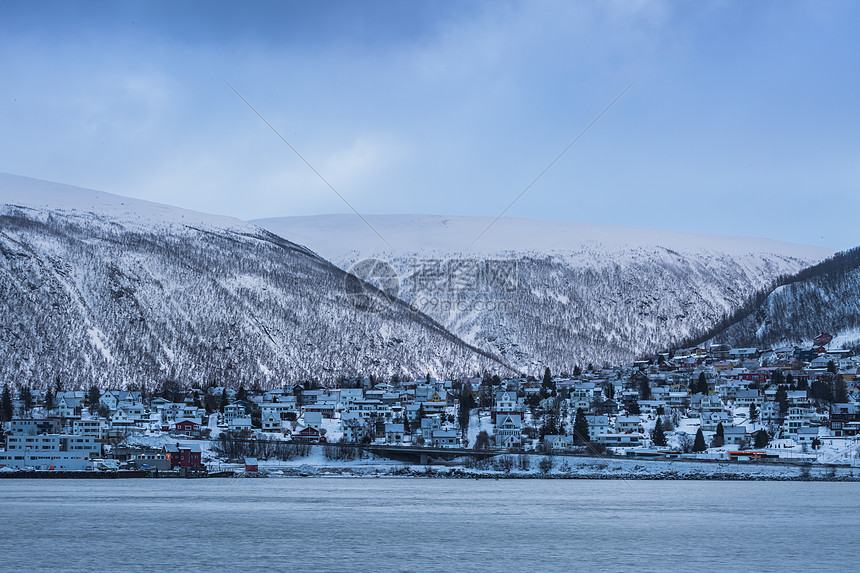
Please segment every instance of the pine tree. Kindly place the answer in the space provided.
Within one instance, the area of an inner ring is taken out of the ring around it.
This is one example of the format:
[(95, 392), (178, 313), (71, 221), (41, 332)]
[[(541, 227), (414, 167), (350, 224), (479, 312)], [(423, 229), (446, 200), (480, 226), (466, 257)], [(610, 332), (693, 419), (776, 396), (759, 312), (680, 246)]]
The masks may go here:
[(751, 403), (749, 409), (749, 419), (754, 422), (758, 419), (758, 412), (755, 403)]
[(772, 384), (779, 385), (783, 385), (785, 381), (783, 374), (781, 370), (774, 370), (772, 374), (771, 379)]
[(722, 422), (720, 422), (716, 429), (715, 435), (712, 440), (711, 447), (717, 448), (721, 447), (725, 444), (724, 435), (724, 430)]
[(836, 403), (844, 403), (848, 402), (848, 395), (846, 382), (841, 374), (836, 376), (833, 385), (833, 401)]
[(470, 419), (471, 411), (475, 406), (475, 401), (469, 384), (464, 384), (461, 389), (459, 395), (458, 422), (464, 437), (467, 433)]
[(556, 385), (552, 378), (551, 370), (547, 367), (544, 374), (542, 381), (542, 390), (541, 394), (548, 397), (557, 395), (556, 389)]
[(577, 408), (573, 426), (573, 438), (576, 443), (583, 444), (590, 442), (589, 427), (585, 414), (582, 408)]
[(31, 390), (29, 385), (25, 385), (21, 390), (21, 400), (22, 400), (25, 412), (29, 412), (33, 406), (33, 398)]
[(53, 400), (54, 398), (50, 386), (46, 391), (44, 399), (44, 408), (47, 410), (51, 410), (53, 407)]
[(98, 410), (99, 404), (100, 402), (101, 392), (97, 385), (92, 385), (89, 389), (88, 394), (89, 410), (90, 414), (95, 414)]
[(652, 440), (655, 446), (666, 446), (666, 438), (664, 430), (662, 421), (660, 417), (658, 417), (653, 431), (652, 432)]
[(779, 404), (779, 411), (781, 417), (785, 416), (788, 410), (788, 402), (787, 393), (784, 387), (780, 386), (777, 391), (775, 396), (776, 400)]
[(770, 440), (768, 433), (764, 430), (759, 430), (754, 433), (754, 447), (757, 449), (763, 448), (767, 446)]
[(613, 383), (610, 382), (606, 384), (605, 389), (607, 399), (610, 400), (614, 399), (615, 389), (615, 387)]
[(704, 372), (700, 372), (695, 389), (695, 393), (708, 394), (708, 386), (706, 377)]
[(416, 416), (414, 421), (416, 430), (421, 428), (421, 421), (426, 417), (425, 411), (423, 407), (423, 403), (420, 403)]
[(0, 422), (7, 422), (11, 420), (13, 416), (13, 406), (11, 392), (7, 383), (3, 386), (2, 396), (0, 399)]
[(703, 452), (707, 450), (707, 447), (705, 442), (703, 433), (701, 428), (698, 428), (695, 438), (693, 446), (693, 452)]

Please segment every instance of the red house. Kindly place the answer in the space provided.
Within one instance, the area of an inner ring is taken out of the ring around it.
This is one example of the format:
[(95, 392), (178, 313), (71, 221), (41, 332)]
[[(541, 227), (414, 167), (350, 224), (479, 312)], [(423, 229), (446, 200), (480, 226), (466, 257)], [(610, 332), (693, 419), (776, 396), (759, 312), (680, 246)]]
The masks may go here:
[(314, 444), (319, 443), (325, 443), (326, 441), (325, 437), (321, 435), (321, 431), (311, 426), (307, 426), (299, 432), (293, 435), (291, 440), (304, 443), (310, 443)]
[(201, 459), (201, 451), (200, 447), (195, 445), (189, 446), (182, 446), (177, 443), (176, 445), (164, 446), (161, 452), (166, 455), (166, 459), (170, 461), (171, 469), (180, 468), (197, 468), (202, 466)]
[(184, 434), (191, 437), (196, 438), (200, 437), (201, 433), (201, 425), (194, 420), (188, 419), (183, 419), (174, 423), (173, 428), (173, 432)]

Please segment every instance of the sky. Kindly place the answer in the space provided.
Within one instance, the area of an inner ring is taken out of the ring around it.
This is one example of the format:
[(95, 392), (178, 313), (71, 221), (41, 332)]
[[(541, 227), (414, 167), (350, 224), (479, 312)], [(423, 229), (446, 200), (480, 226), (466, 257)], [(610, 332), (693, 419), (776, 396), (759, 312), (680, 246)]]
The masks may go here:
[[(506, 213), (510, 216), (761, 237), (842, 249), (860, 246), (860, 3), (849, 1), (530, 1), (108, 2), (26, 2), (3, 0), (0, 13), (0, 170), (244, 219), (351, 212), (338, 193), (361, 214), (414, 213), (497, 216), (626, 89), (631, 86)], [(266, 121), (332, 186), (337, 194), (275, 134)]]

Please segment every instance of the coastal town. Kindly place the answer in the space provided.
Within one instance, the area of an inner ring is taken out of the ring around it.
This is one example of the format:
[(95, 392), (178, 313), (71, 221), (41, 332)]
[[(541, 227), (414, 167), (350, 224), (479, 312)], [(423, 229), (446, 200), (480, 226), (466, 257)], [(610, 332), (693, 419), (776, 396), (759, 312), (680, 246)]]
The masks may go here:
[(276, 388), (210, 386), (187, 388), (175, 380), (163, 382), (158, 388), (65, 390), (61, 379), (44, 391), (25, 386), (3, 388), (0, 473), (138, 470), (138, 475), (157, 474), (195, 476), (221, 471), (255, 474), (285, 461), (299, 462), (317, 448), (329, 465), (420, 450), (452, 453), (444, 459), (458, 464), (508, 454), (592, 456), (608, 459), (618, 457), (652, 460), (745, 461), (751, 463), (802, 463), (854, 467), (860, 447), (860, 388), (856, 385), (860, 361), (851, 350), (828, 348), (833, 337), (822, 333), (808, 347), (738, 348), (715, 344), (677, 350), (618, 367), (577, 367), (574, 372), (505, 379), (493, 374), (458, 380), (351, 379), (327, 389), (311, 382)]

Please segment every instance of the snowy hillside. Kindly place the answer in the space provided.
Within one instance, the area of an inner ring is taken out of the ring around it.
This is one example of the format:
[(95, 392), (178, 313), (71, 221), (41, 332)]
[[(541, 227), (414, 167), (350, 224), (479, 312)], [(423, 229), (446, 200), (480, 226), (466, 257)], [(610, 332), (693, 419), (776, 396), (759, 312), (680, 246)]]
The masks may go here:
[(733, 325), (716, 335), (715, 340), (744, 346), (812, 345), (812, 338), (825, 331), (835, 336), (830, 347), (835, 348), (860, 346), (860, 247), (837, 255), (788, 279), (759, 304)]
[[(468, 342), (499, 355), (520, 368), (534, 372), (545, 364), (557, 371), (572, 370), (575, 365), (613, 363), (629, 360), (644, 352), (655, 351), (704, 332), (741, 306), (749, 297), (782, 275), (792, 274), (832, 254), (832, 250), (759, 239), (673, 232), (616, 226), (502, 218), (470, 249), (471, 242), (492, 222), (490, 218), (411, 215), (371, 216), (366, 218), (390, 245), (386, 244), (357, 217), (348, 215), (262, 219), (254, 222), (280, 236), (305, 245), (345, 269), (360, 259), (375, 257), (391, 262), (402, 278), (400, 297), (433, 317)], [(450, 288), (451, 282), (468, 282), (469, 261), (476, 261), (481, 272), (491, 273), (504, 265), (498, 261), (515, 262), (515, 288), (491, 289), (480, 279), (467, 288)], [(426, 274), (435, 261), (443, 261), (433, 269), (448, 286), (427, 285)]]
[(340, 376), (443, 375), (473, 374), (486, 368), (503, 373), (504, 367), (494, 359), (469, 347), (430, 319), (397, 303), (378, 313), (361, 312), (348, 303), (343, 271), (303, 248), (248, 223), (59, 184), (0, 174), (0, 356), (0, 381), (29, 382), (38, 387), (60, 376), (66, 387), (82, 387), (94, 382), (112, 386), (143, 383), (153, 386), (172, 376), (184, 383), (275, 384), (312, 378), (329, 382)]

